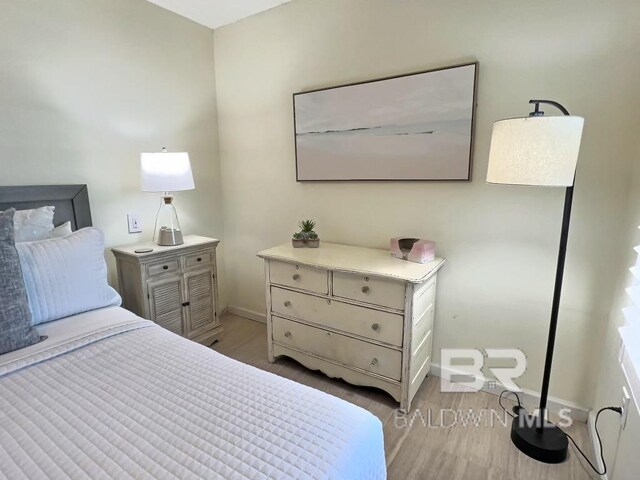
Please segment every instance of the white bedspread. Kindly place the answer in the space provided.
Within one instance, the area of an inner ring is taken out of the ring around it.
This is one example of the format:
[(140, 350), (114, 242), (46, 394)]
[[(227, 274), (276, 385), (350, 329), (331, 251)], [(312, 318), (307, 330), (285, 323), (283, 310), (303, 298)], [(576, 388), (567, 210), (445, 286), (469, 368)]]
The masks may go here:
[(157, 479), (164, 478), (193, 479), (385, 479), (386, 473), (381, 422), (367, 411), (329, 395), (238, 362), (205, 347), (183, 339), (118, 307), (80, 315), (41, 326), (40, 333), (50, 335), (47, 341), (0, 357), (0, 478), (7, 479)]

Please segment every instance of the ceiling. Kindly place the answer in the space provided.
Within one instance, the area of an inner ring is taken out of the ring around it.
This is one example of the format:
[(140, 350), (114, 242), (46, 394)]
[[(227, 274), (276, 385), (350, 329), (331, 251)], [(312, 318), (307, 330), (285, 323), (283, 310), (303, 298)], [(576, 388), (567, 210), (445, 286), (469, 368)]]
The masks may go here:
[(290, 1), (291, 0), (147, 0), (152, 3), (213, 29), (225, 25), (229, 24), (272, 8)]

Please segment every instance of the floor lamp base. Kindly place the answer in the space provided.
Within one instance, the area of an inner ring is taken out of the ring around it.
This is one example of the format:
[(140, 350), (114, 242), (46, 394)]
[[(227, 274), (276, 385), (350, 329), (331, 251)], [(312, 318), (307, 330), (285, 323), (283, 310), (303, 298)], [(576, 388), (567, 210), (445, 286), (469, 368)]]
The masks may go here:
[(514, 445), (523, 453), (532, 458), (541, 462), (553, 464), (562, 462), (567, 458), (568, 450), (568, 440), (566, 435), (560, 428), (549, 422), (545, 422), (541, 429), (537, 427), (539, 421), (538, 417), (526, 414), (523, 408), (518, 415), (513, 419), (511, 433), (511, 439)]

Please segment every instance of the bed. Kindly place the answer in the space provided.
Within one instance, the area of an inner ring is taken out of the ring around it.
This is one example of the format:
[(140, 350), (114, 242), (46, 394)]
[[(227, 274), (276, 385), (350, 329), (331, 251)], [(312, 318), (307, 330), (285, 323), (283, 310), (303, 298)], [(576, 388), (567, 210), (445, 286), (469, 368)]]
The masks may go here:
[[(0, 356), (0, 479), (178, 478), (183, 479), (385, 479), (386, 473), (381, 422), (367, 411), (332, 396), (244, 364), (174, 334), (117, 306), (82, 313), (38, 326), (40, 334), (48, 337), (45, 341)], [(56, 210), (56, 224), (72, 219), (78, 227), (90, 225), (90, 212), (87, 200), (57, 199), (69, 208)], [(33, 199), (34, 190), (13, 190), (11, 200), (0, 186), (0, 209)], [(43, 206), (48, 201), (40, 196), (36, 203)]]

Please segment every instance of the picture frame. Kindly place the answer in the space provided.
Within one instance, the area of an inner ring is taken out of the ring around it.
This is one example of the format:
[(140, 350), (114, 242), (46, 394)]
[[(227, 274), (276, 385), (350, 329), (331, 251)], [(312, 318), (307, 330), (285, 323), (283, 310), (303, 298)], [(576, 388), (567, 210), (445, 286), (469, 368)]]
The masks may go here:
[(295, 156), (296, 162), (296, 181), (301, 182), (376, 181), (471, 181), (471, 176), (479, 62), (461, 64), (301, 92), (293, 94)]

